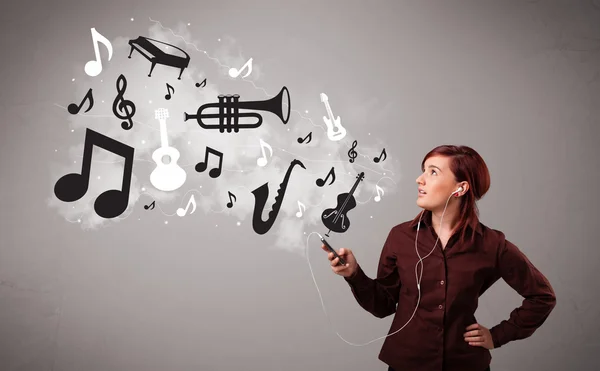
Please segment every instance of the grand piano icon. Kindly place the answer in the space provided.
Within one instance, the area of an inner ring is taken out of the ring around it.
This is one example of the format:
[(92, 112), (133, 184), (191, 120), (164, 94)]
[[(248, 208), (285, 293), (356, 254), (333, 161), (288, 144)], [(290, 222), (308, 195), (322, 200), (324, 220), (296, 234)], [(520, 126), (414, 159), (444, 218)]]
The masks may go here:
[[(183, 70), (189, 65), (190, 57), (185, 51), (173, 45), (153, 39), (140, 36), (136, 39), (128, 41), (131, 46), (131, 50), (128, 58), (130, 58), (135, 48), (138, 52), (151, 62), (151, 69), (150, 67), (149, 78), (156, 64), (160, 64), (181, 69), (178, 78), (180, 81)], [(181, 51), (185, 56), (181, 56), (170, 54), (164, 51), (167, 49), (157, 44), (162, 44)]]

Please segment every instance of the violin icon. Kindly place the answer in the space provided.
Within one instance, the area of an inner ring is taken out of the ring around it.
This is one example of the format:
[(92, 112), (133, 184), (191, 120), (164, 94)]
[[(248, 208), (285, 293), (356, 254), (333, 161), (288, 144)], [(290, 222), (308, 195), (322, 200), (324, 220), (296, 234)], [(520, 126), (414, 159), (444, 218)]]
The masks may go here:
[(357, 175), (357, 179), (349, 193), (338, 194), (336, 207), (327, 209), (322, 213), (321, 218), (323, 223), (329, 230), (325, 235), (329, 237), (329, 232), (333, 230), (334, 232), (341, 233), (346, 232), (350, 226), (350, 222), (346, 214), (350, 210), (357, 206), (356, 201), (353, 194), (358, 185), (364, 178), (364, 172)]

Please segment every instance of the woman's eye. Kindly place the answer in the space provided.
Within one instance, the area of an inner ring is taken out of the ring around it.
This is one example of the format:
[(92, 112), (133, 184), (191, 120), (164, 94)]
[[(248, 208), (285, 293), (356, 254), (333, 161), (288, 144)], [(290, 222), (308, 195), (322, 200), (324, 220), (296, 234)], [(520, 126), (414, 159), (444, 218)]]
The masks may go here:
[(438, 174), (435, 172), (436, 171), (432, 169), (432, 175), (433, 173)]

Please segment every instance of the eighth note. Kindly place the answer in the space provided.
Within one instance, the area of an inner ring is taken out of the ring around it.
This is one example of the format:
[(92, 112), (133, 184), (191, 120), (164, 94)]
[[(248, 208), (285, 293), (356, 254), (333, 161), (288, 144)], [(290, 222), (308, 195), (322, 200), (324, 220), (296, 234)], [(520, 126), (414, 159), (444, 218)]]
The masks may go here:
[(243, 78), (247, 77), (252, 71), (252, 58), (250, 58), (239, 70), (236, 68), (230, 68), (229, 71), (229, 75), (234, 78), (238, 77), (242, 70), (247, 67), (248, 68), (248, 72), (241, 78)]
[(93, 107), (94, 103), (94, 101), (92, 93), (92, 88), (90, 88), (82, 101), (79, 106), (74, 103), (69, 104), (68, 108), (68, 112), (72, 114), (77, 114), (80, 110), (86, 100), (90, 101), (89, 102), (89, 106), (85, 112), (84, 113), (88, 112)]
[(332, 179), (329, 185), (333, 184), (336, 178), (335, 175), (334, 167), (332, 165), (332, 167), (327, 175), (328, 176), (324, 179), (320, 179), (322, 178), (317, 179), (316, 183), (319, 187), (323, 187), (329, 176), (332, 176)]
[(194, 197), (194, 195), (192, 194), (185, 209), (181, 208), (178, 208), (176, 212), (178, 216), (182, 217), (185, 216), (190, 205), (192, 205), (192, 210), (189, 214), (193, 214), (196, 209), (197, 206)]
[(144, 209), (149, 210), (147, 209), (153, 210), (155, 206), (155, 201), (152, 201), (152, 203), (148, 205), (144, 205)]
[[(374, 160), (375, 163), (379, 163), (380, 161), (384, 161), (387, 157), (387, 152), (386, 154), (385, 147), (379, 157), (375, 157)], [(381, 158), (382, 157), (384, 158)]]
[(237, 201), (237, 199), (235, 195), (229, 191), (228, 190), (228, 194), (230, 202), (227, 203), (227, 207), (230, 208), (234, 207), (233, 206), (233, 203), (232, 198), (233, 196), (233, 199)]
[(222, 169), (222, 162), (223, 154), (220, 152), (210, 147), (206, 147), (205, 156), (204, 162), (199, 162), (195, 167), (196, 172), (203, 172), (207, 169), (208, 159), (209, 154), (216, 155), (219, 159), (219, 165), (209, 171), (209, 176), (212, 178), (216, 178), (220, 176)]
[(312, 131), (304, 138), (299, 138), (297, 139), (298, 143), (302, 144), (308, 137), (308, 141), (305, 143), (308, 144), (312, 139)]
[(170, 85), (168, 83), (166, 84), (167, 90), (168, 93), (165, 95), (165, 99), (167, 100), (170, 100), (172, 96), (171, 95), (171, 90), (174, 95), (174, 88)]
[(299, 201), (297, 201), (299, 209), (299, 210), (296, 214), (296, 215), (298, 218), (302, 217), (303, 213), (302, 212), (302, 207), (304, 207), (304, 212), (306, 209), (306, 208), (304, 204), (303, 204)]
[(206, 78), (200, 83), (196, 83), (195, 86), (198, 87), (202, 87), (206, 86)]
[(270, 154), (271, 158), (273, 154), (273, 150), (270, 145), (259, 138), (262, 154), (263, 157), (257, 159), (257, 165), (262, 167), (266, 166), (267, 162), (268, 162), (264, 148), (268, 148), (270, 152)]
[[(374, 201), (377, 202), (379, 202), (381, 199), (381, 197), (384, 193), (383, 189), (377, 185), (376, 186), (377, 196), (374, 197)], [(381, 194), (380, 196), (380, 192), (381, 190)]]
[(105, 45), (108, 51), (108, 60), (112, 59), (113, 50), (112, 45), (109, 40), (104, 37), (104, 36), (97, 32), (95, 28), (91, 28), (92, 39), (93, 43), (95, 56), (95, 60), (91, 60), (86, 63), (84, 67), (84, 71), (90, 76), (93, 77), (99, 75), (102, 70), (102, 64), (101, 60), (98, 46), (98, 42), (99, 42)]

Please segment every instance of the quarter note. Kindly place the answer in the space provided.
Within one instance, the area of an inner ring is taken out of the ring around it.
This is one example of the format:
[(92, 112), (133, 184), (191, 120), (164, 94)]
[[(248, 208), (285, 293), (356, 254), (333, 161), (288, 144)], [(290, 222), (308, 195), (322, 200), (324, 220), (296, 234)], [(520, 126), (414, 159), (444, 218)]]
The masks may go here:
[(312, 139), (312, 132), (311, 132), (304, 138), (299, 138), (297, 139), (298, 143), (302, 144), (308, 138), (308, 142), (307, 140), (306, 144), (310, 143), (310, 142)]
[(334, 167), (332, 166), (330, 170), (325, 179), (318, 178), (316, 182), (316, 183), (319, 187), (323, 187), (329, 176), (332, 176), (332, 179), (329, 185), (333, 184), (336, 178), (335, 175)]
[(385, 147), (379, 157), (375, 157), (374, 160), (375, 163), (379, 163), (380, 161), (384, 161), (387, 157), (387, 155), (385, 149)]
[(153, 210), (155, 206), (155, 201), (152, 201), (152, 203), (148, 205), (144, 205), (144, 209), (149, 210), (147, 209)]
[(206, 149), (204, 162), (199, 162), (195, 167), (196, 172), (204, 172), (207, 168), (208, 158), (209, 154), (216, 155), (219, 159), (219, 165), (209, 171), (209, 176), (212, 178), (216, 178), (220, 176), (222, 169), (222, 160), (223, 154), (220, 152), (208, 146)]
[(234, 78), (238, 77), (241, 72), (244, 68), (248, 68), (248, 72), (241, 78), (243, 78), (247, 77), (252, 71), (252, 58), (250, 58), (239, 70), (235, 68), (230, 68), (229, 71), (229, 75)]
[(68, 108), (68, 112), (74, 115), (78, 113), (86, 100), (89, 101), (89, 106), (84, 113), (88, 112), (93, 107), (94, 103), (93, 95), (92, 92), (92, 88), (90, 88), (83, 99), (79, 106), (74, 103), (69, 104)]
[(260, 144), (262, 153), (262, 157), (258, 159), (257, 160), (257, 165), (262, 167), (266, 166), (267, 162), (268, 162), (265, 151), (265, 147), (269, 149), (270, 153), (270, 157), (271, 156), (273, 155), (273, 151), (272, 147), (261, 139), (259, 139)]
[[(135, 105), (132, 101), (124, 99), (124, 95), (127, 85), (127, 80), (122, 73), (117, 79), (116, 86), (118, 93), (113, 103), (112, 109), (115, 116), (119, 118), (128, 121), (123, 121), (121, 125), (123, 129), (128, 130), (132, 128), (133, 124), (132, 118), (136, 111)], [(123, 110), (126, 114), (122, 114)]]
[(172, 91), (174, 95), (174, 88), (170, 85), (168, 83), (166, 84), (167, 90), (168, 93), (165, 95), (165, 99), (167, 100), (170, 100), (172, 96), (171, 95), (171, 91)]
[(108, 51), (108, 60), (112, 59), (113, 50), (112, 45), (109, 40), (104, 37), (104, 36), (97, 32), (95, 28), (91, 28), (92, 39), (93, 43), (95, 56), (95, 60), (91, 60), (86, 63), (84, 67), (84, 71), (90, 76), (93, 77), (99, 75), (102, 70), (102, 64), (99, 51), (98, 42), (99, 42), (105, 45)]
[(237, 201), (237, 199), (235, 195), (229, 191), (228, 192), (229, 200), (230, 200), (227, 204), (228, 209), (233, 207), (233, 203), (232, 198)]
[(185, 209), (181, 208), (178, 208), (176, 212), (178, 216), (182, 217), (185, 216), (191, 204), (192, 207), (192, 211), (189, 213), (192, 214), (193, 214), (196, 209), (197, 206), (194, 197), (194, 195), (192, 194)]
[(94, 209), (98, 215), (104, 218), (113, 218), (122, 214), (127, 208), (129, 201), (129, 195), (131, 182), (134, 152), (134, 148), (108, 137), (88, 128), (86, 133), (81, 173), (74, 173), (66, 174), (57, 181), (54, 188), (54, 192), (57, 198), (65, 202), (72, 202), (80, 199), (87, 193), (89, 184), (92, 154), (94, 145), (111, 152), (124, 158), (123, 180), (122, 181), (121, 189), (114, 189), (105, 191), (98, 196), (94, 204)]

